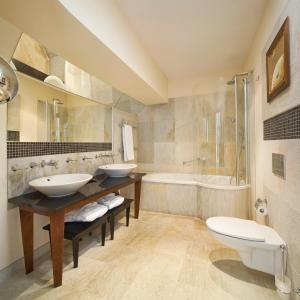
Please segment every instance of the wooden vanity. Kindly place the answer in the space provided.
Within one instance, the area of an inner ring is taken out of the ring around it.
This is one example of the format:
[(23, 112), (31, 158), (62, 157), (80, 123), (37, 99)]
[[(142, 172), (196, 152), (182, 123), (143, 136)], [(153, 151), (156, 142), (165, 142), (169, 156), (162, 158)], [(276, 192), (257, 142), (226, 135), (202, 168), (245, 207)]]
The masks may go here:
[(64, 244), (64, 217), (65, 213), (85, 205), (89, 203), (97, 201), (99, 198), (128, 186), (134, 184), (134, 217), (139, 218), (139, 212), (142, 177), (146, 174), (141, 173), (134, 173), (127, 177), (117, 178), (106, 178), (102, 175), (96, 176), (75, 194), (64, 198), (49, 198), (39, 192), (34, 192), (9, 199), (9, 202), (18, 206), (20, 211), (21, 227), (26, 275), (34, 270), (33, 255), (33, 232), (34, 228), (33, 223), (33, 217), (34, 213), (42, 215), (49, 216), (51, 229), (51, 250), (53, 269), (54, 288), (62, 285), (63, 262)]

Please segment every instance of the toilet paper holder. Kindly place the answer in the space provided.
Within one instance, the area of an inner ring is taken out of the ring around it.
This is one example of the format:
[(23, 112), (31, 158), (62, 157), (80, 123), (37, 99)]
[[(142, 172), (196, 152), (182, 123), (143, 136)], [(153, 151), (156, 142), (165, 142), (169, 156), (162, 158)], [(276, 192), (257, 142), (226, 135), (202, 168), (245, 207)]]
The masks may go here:
[(256, 209), (261, 206), (267, 206), (267, 199), (262, 199), (258, 198), (255, 202), (255, 207)]

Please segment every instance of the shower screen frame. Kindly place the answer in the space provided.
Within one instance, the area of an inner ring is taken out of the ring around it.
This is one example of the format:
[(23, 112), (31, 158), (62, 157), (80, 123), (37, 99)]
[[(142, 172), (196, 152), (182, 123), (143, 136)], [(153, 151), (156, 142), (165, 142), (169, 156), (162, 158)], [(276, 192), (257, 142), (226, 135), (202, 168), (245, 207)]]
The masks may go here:
[[(235, 94), (235, 132), (236, 158), (236, 162), (235, 171), (233, 175), (236, 179), (236, 185), (238, 186), (242, 184), (250, 184), (250, 156), (249, 150), (250, 146), (249, 131), (249, 87), (251, 71), (245, 73), (237, 74), (234, 76)], [(239, 85), (239, 81), (243, 82), (242, 83), (242, 93), (243, 97), (240, 97)], [(241, 182), (241, 168), (244, 168), (244, 182)], [(241, 165), (241, 157), (244, 149), (244, 165)], [(243, 122), (240, 122), (240, 117), (239, 112), (243, 112)], [(243, 128), (243, 133), (241, 138), (240, 132), (240, 128)], [(239, 110), (239, 106), (243, 105), (243, 111)]]

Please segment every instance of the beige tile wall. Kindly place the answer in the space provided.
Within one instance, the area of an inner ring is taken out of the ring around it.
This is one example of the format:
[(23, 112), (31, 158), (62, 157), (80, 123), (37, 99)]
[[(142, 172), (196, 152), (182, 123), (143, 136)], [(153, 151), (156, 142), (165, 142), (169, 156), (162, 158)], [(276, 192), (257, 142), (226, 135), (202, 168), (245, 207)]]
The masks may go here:
[[(252, 163), (252, 169), (255, 169), (256, 183), (252, 199), (252, 208), (256, 198), (260, 197), (268, 199), (269, 215), (269, 225), (272, 226), (287, 243), (289, 256), (288, 261), (288, 275), (292, 280), (294, 289), (300, 287), (300, 237), (299, 233), (300, 221), (300, 140), (288, 140), (264, 141), (262, 136), (263, 130), (263, 120), (273, 116), (295, 106), (300, 104), (300, 13), (300, 3), (298, 0), (276, 1), (270, 1), (262, 26), (257, 34), (257, 39), (251, 52), (247, 64), (247, 68), (254, 69), (255, 86), (252, 107), (255, 111), (253, 126), (252, 131), (255, 135), (255, 142), (253, 148), (256, 163)], [(281, 25), (288, 15), (290, 19), (290, 45), (291, 67), (291, 85), (270, 103), (267, 103), (266, 94), (265, 54)], [(281, 179), (272, 173), (272, 153), (280, 153), (285, 155), (286, 163), (286, 179)], [(293, 291), (291, 299), (297, 299)]]
[[(138, 142), (139, 152), (139, 168), (148, 172), (175, 172), (213, 174), (219, 174), (232, 175), (235, 165), (235, 126), (233, 122), (235, 115), (234, 97), (233, 90), (229, 86), (227, 92), (170, 99), (168, 104), (150, 106), (145, 108), (139, 115), (139, 138)], [(215, 113), (221, 112), (222, 129), (221, 134), (220, 157), (220, 166), (216, 169), (216, 134)], [(204, 117), (208, 122), (208, 138), (205, 130)], [(194, 160), (194, 162), (183, 164), (184, 161), (189, 161)]]

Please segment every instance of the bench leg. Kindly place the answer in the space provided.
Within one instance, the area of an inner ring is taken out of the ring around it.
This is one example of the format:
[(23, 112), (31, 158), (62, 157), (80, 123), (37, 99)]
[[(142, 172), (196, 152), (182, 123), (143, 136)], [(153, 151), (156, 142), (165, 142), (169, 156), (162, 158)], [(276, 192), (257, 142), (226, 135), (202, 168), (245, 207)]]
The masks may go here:
[(130, 206), (126, 208), (126, 225), (128, 228), (129, 224), (130, 212)]
[(105, 242), (106, 230), (106, 221), (103, 225), (102, 223), (101, 230), (101, 234), (102, 246), (105, 246)]
[(111, 241), (112, 240), (114, 239), (114, 231), (115, 219), (113, 215), (109, 217), (111, 218), (109, 220), (110, 226)]
[(79, 249), (79, 241), (78, 239), (74, 239), (72, 240), (73, 254), (73, 260), (74, 268), (77, 268), (78, 266)]

